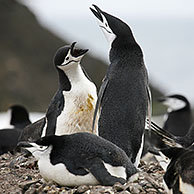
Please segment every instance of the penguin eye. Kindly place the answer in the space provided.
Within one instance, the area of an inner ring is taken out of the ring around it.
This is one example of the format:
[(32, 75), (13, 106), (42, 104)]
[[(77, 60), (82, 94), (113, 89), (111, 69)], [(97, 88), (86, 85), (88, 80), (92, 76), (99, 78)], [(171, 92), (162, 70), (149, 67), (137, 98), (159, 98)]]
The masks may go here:
[(106, 28), (108, 25), (106, 22), (105, 24)]
[(69, 57), (66, 57), (66, 60), (69, 60)]
[(40, 149), (44, 148), (42, 147), (44, 146), (40, 146)]

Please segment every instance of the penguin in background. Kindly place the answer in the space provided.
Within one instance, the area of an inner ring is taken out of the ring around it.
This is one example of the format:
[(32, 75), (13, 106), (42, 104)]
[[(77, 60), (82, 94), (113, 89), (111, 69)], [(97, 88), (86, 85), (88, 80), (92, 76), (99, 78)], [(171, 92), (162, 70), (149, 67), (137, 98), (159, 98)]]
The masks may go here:
[[(54, 64), (56, 69), (58, 73), (59, 81), (59, 86), (57, 91), (53, 97), (48, 107), (45, 117), (36, 122), (32, 125), (27, 127), (23, 134), (21, 140), (28, 140), (31, 136), (31, 139), (35, 140), (46, 135), (58, 135), (69, 134), (79, 132), (92, 132), (92, 122), (95, 106), (97, 99), (97, 93), (95, 84), (89, 79), (86, 73), (82, 68), (80, 62), (82, 58), (86, 53), (89, 49), (81, 49), (75, 48), (76, 41), (70, 45), (59, 48), (56, 53), (54, 57)], [(97, 125), (95, 125), (94, 133), (98, 135)]]
[[(155, 147), (161, 149), (166, 147), (167, 146), (165, 145), (171, 146), (182, 147), (187, 148), (191, 146), (194, 142), (194, 122), (191, 126), (187, 133), (183, 136), (176, 136), (174, 135), (170, 132), (160, 127), (155, 123), (152, 120), (151, 124), (151, 128), (148, 128), (148, 122), (150, 121), (147, 121), (146, 130), (151, 130), (151, 133), (157, 135), (158, 139), (159, 137), (162, 142), (163, 142), (162, 146)], [(163, 146), (164, 144), (165, 146)]]
[[(102, 84), (98, 95), (98, 99), (96, 107), (96, 112), (100, 106), (98, 126), (99, 135), (104, 138), (112, 142), (124, 150), (135, 166), (138, 166), (143, 146), (143, 141), (146, 115), (148, 112), (148, 105), (151, 100), (149, 93), (148, 78), (147, 71), (144, 63), (142, 50), (136, 41), (129, 26), (119, 19), (103, 11), (94, 4), (90, 9), (96, 17), (102, 30), (110, 43), (110, 49), (109, 56), (110, 64)], [(95, 114), (94, 116), (93, 125), (95, 122)]]
[(177, 194), (189, 194), (194, 193), (194, 164), (193, 166), (194, 160), (194, 149), (171, 147), (161, 150), (161, 153), (165, 155), (165, 156), (169, 158), (170, 162), (163, 178), (164, 180), (165, 190), (166, 188), (167, 193), (172, 194), (170, 193)]
[(20, 138), (24, 127), (30, 124), (31, 124), (31, 122), (29, 118), (29, 114), (27, 110), (24, 106), (18, 105), (11, 105), (13, 106), (9, 107), (8, 112), (10, 123), (9, 121), (9, 126), (0, 130), (0, 155), (9, 152), (7, 151), (13, 152), (15, 149)]
[(166, 106), (167, 106), (167, 113), (164, 117), (165, 123), (164, 121), (163, 129), (167, 130), (168, 131), (174, 135), (179, 136), (184, 136), (188, 131), (191, 126), (192, 122), (192, 112), (189, 101), (184, 96), (176, 94), (177, 95), (172, 95), (159, 98), (159, 102), (160, 102)]
[(8, 109), (7, 114), (6, 112), (6, 117), (9, 123), (5, 123), (7, 124), (2, 128), (15, 128), (22, 129), (26, 126), (30, 124), (31, 124), (31, 122), (29, 116), (28, 110), (23, 106), (18, 104), (17, 104), (10, 106)]
[[(167, 112), (164, 116), (164, 124), (162, 128), (164, 130), (165, 130), (171, 134), (178, 137), (183, 137), (188, 133), (193, 121), (192, 120), (192, 112), (189, 101), (183, 96), (181, 95), (175, 94), (177, 95), (171, 95), (162, 97), (157, 100), (166, 106), (167, 106)], [(164, 148), (165, 147), (165, 143), (156, 135), (155, 134), (151, 134), (151, 144), (155, 146), (160, 148)], [(189, 135), (185, 136), (187, 137)]]
[(21, 142), (17, 145), (26, 149), (31, 152), (38, 161), (38, 165), (40, 172), (41, 176), (47, 181), (53, 181), (57, 183), (62, 186), (94, 185), (100, 184), (103, 185), (113, 185), (117, 182), (123, 184), (133, 175), (137, 172), (137, 170), (129, 159), (124, 151), (112, 143), (96, 135), (89, 133), (84, 132), (72, 134), (59, 136), (53, 135), (45, 136), (33, 143), (31, 142)]
[(152, 121), (151, 128), (152, 132), (158, 135), (161, 140), (166, 145), (165, 148), (158, 149), (151, 153), (153, 153), (163, 157), (166, 160), (168, 160), (164, 169), (165, 170), (165, 174), (163, 178), (164, 180), (165, 190), (166, 188), (167, 193), (180, 194), (187, 194), (194, 193), (194, 165), (193, 167), (194, 159), (194, 123), (190, 128), (188, 133), (183, 137), (174, 136), (169, 132), (165, 130), (164, 130), (158, 126), (153, 122)]

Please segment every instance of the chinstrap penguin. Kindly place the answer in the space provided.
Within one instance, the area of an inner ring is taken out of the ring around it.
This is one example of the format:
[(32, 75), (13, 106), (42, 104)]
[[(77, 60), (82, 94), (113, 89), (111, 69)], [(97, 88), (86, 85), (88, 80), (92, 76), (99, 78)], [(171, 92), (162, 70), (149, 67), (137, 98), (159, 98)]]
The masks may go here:
[(7, 126), (11, 128), (5, 128), (0, 130), (0, 155), (8, 152), (9, 150), (10, 152), (14, 151), (20, 138), (24, 127), (30, 124), (31, 122), (29, 118), (29, 114), (25, 107), (20, 105), (12, 105), (8, 110), (10, 117), (10, 124)]
[(123, 150), (118, 147), (112, 143), (100, 137), (90, 133), (83, 132), (69, 135), (64, 135), (60, 136), (52, 135), (43, 137), (34, 143), (26, 142), (21, 142), (17, 145), (26, 149), (31, 152), (34, 157), (38, 160), (38, 165), (40, 172), (41, 176), (47, 181), (54, 181), (60, 185), (69, 186), (84, 185), (82, 184), (91, 185), (95, 185), (99, 184), (104, 185), (112, 185), (119, 181), (122, 185), (129, 178), (137, 172), (137, 170), (131, 162)]
[[(92, 132), (92, 120), (94, 112), (96, 102), (97, 98), (97, 93), (95, 84), (89, 79), (86, 73), (82, 68), (80, 62), (82, 58), (86, 53), (89, 49), (81, 49), (75, 48), (75, 42), (70, 45), (59, 48), (56, 53), (54, 57), (54, 64), (56, 69), (58, 73), (59, 81), (59, 87), (57, 91), (53, 97), (47, 109), (46, 116), (30, 126), (27, 127), (24, 131), (21, 140), (28, 140), (31, 136), (31, 139), (36, 140), (42, 136), (56, 134), (54, 135), (58, 135), (69, 134), (79, 132)], [(95, 125), (95, 129), (94, 133), (97, 134), (97, 125)]]
[[(128, 25), (119, 19), (103, 11), (94, 4), (91, 10), (98, 20), (100, 27), (104, 33), (110, 44), (110, 50), (109, 55), (110, 65), (108, 68), (107, 72), (100, 89), (96, 107), (96, 112), (100, 106), (98, 126), (99, 135), (104, 138), (112, 142), (124, 150), (133, 163), (138, 167), (143, 146), (143, 141), (146, 115), (148, 112), (148, 102), (150, 99), (149, 92), (147, 71), (144, 63), (142, 50), (135, 40), (131, 30)], [(93, 123), (95, 123), (95, 114)]]
[(153, 147), (151, 147), (147, 150), (153, 154), (155, 154), (155, 156), (158, 161), (163, 169), (166, 170), (167, 167), (169, 163), (169, 159), (163, 155), (161, 155), (158, 151), (158, 149), (164, 149), (170, 147), (168, 146), (176, 147), (180, 147), (187, 148), (191, 146), (193, 144), (194, 140), (194, 122), (191, 126), (189, 130), (185, 136), (176, 136), (158, 126), (156, 123), (152, 122), (151, 123), (151, 136), (156, 138), (154, 139), (158, 142), (154, 144), (155, 148)]
[[(194, 193), (194, 165), (193, 167), (194, 159), (194, 144), (192, 144), (188, 147), (186, 148), (182, 145), (178, 143), (176, 139), (171, 138), (170, 135), (164, 134), (161, 130), (155, 129), (154, 128), (154, 132), (159, 135), (161, 139), (165, 144), (165, 148), (164, 148), (157, 150), (156, 154), (161, 156), (165, 159), (169, 161), (166, 163), (164, 179), (164, 183), (166, 191), (170, 194), (170, 193), (177, 194), (189, 194)], [(194, 139), (191, 141), (194, 142)], [(193, 128), (194, 130), (194, 125)]]
[(30, 124), (31, 124), (31, 122), (29, 116), (28, 110), (24, 107), (24, 106), (16, 104), (11, 106), (10, 106), (6, 114), (6, 119), (7, 117), (8, 123), (2, 128), (15, 128), (22, 129), (26, 126)]
[[(176, 94), (174, 95), (170, 95), (161, 97), (157, 100), (167, 107), (167, 112), (164, 116), (164, 123), (162, 128), (167, 131), (171, 133), (170, 134), (181, 137), (185, 136), (189, 130), (192, 124), (192, 112), (189, 101), (185, 97), (181, 95)], [(165, 146), (164, 142), (156, 135), (152, 133), (150, 138), (148, 138), (150, 141), (150, 146), (155, 146), (160, 148), (164, 148)]]
[[(54, 96), (51, 101), (46, 114), (46, 124), (42, 132), (42, 136), (54, 134), (57, 135), (69, 134), (79, 132), (92, 132), (92, 120), (94, 112), (96, 102), (97, 98), (97, 93), (95, 84), (87, 78), (82, 69), (80, 62), (82, 58), (89, 49), (81, 49), (75, 48), (75, 42), (70, 46), (65, 46), (58, 49), (54, 57), (54, 64), (57, 70), (59, 78), (59, 88)], [(97, 133), (97, 128), (95, 125), (95, 133)]]
[(167, 107), (167, 113), (164, 118), (165, 122), (164, 121), (163, 129), (167, 130), (168, 131), (174, 135), (179, 136), (184, 136), (188, 131), (189, 130), (192, 123), (192, 113), (189, 101), (184, 96), (175, 94), (177, 95), (172, 95), (159, 98), (158, 100)]

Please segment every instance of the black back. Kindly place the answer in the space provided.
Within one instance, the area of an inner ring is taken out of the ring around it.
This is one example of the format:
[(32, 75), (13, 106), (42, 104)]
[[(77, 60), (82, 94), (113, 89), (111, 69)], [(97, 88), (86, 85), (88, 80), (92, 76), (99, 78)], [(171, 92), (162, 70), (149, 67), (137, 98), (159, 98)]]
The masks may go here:
[(52, 149), (50, 157), (51, 163), (54, 165), (60, 163), (64, 163), (68, 170), (73, 173), (79, 175), (84, 175), (88, 173), (85, 169), (90, 167), (92, 159), (99, 158), (103, 161), (113, 166), (122, 166), (126, 168), (131, 172), (135, 173), (136, 171), (135, 167), (131, 163), (125, 152), (115, 145), (108, 141), (98, 136), (88, 133), (76, 133), (69, 135), (57, 136), (53, 135), (44, 137), (37, 141), (36, 144), (47, 146), (52, 145)]
[(106, 74), (105, 80), (107, 80), (107, 85), (104, 94), (102, 98), (101, 107), (101, 112), (99, 120), (99, 135), (108, 140), (114, 143), (123, 149), (132, 160), (134, 162), (137, 154), (139, 150), (142, 139), (142, 135), (144, 130), (146, 114), (147, 112), (148, 99), (147, 88), (148, 84), (147, 77), (147, 72), (143, 60), (143, 55), (141, 49), (134, 39), (130, 32), (127, 37), (125, 36), (118, 39), (116, 38), (113, 43), (109, 55), (111, 63)]
[(16, 147), (19, 139), (21, 135), (22, 131), (19, 129), (13, 128), (15, 129), (4, 129), (0, 130), (0, 155), (8, 152), (9, 151), (14, 151), (14, 150)]
[(167, 130), (173, 134), (177, 136), (185, 136), (188, 131), (192, 123), (192, 112), (189, 106), (186, 107), (180, 110), (170, 112), (166, 121), (164, 124), (163, 128)]

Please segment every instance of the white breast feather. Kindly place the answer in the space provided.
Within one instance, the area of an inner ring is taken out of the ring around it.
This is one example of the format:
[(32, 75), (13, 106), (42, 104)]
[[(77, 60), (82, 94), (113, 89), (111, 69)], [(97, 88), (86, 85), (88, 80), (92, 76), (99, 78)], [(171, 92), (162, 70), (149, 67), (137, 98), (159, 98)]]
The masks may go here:
[[(56, 127), (56, 135), (70, 134), (78, 132), (92, 132), (92, 124), (94, 111), (97, 99), (97, 96), (96, 89), (95, 85), (86, 78), (82, 71), (79, 71), (81, 75), (78, 75), (80, 76), (79, 80), (75, 80), (78, 76), (77, 74), (75, 79), (70, 80), (72, 85), (72, 86), (71, 90), (67, 92), (65, 90), (63, 93), (65, 100), (65, 105), (64, 109), (61, 113), (57, 118)], [(96, 123), (95, 130), (94, 134), (98, 134), (97, 129), (97, 125)]]
[(179, 176), (179, 180), (180, 190), (183, 194), (194, 194), (194, 186), (190, 184), (183, 182), (182, 178)]
[(47, 181), (53, 181), (63, 186), (77, 186), (87, 184), (91, 185), (95, 185), (99, 184), (99, 183), (94, 176), (90, 173), (87, 173), (89, 174), (83, 176), (75, 175), (69, 172), (65, 166), (64, 164), (60, 163), (61, 164), (52, 165), (48, 156), (43, 156), (38, 162), (38, 164), (41, 176)]

